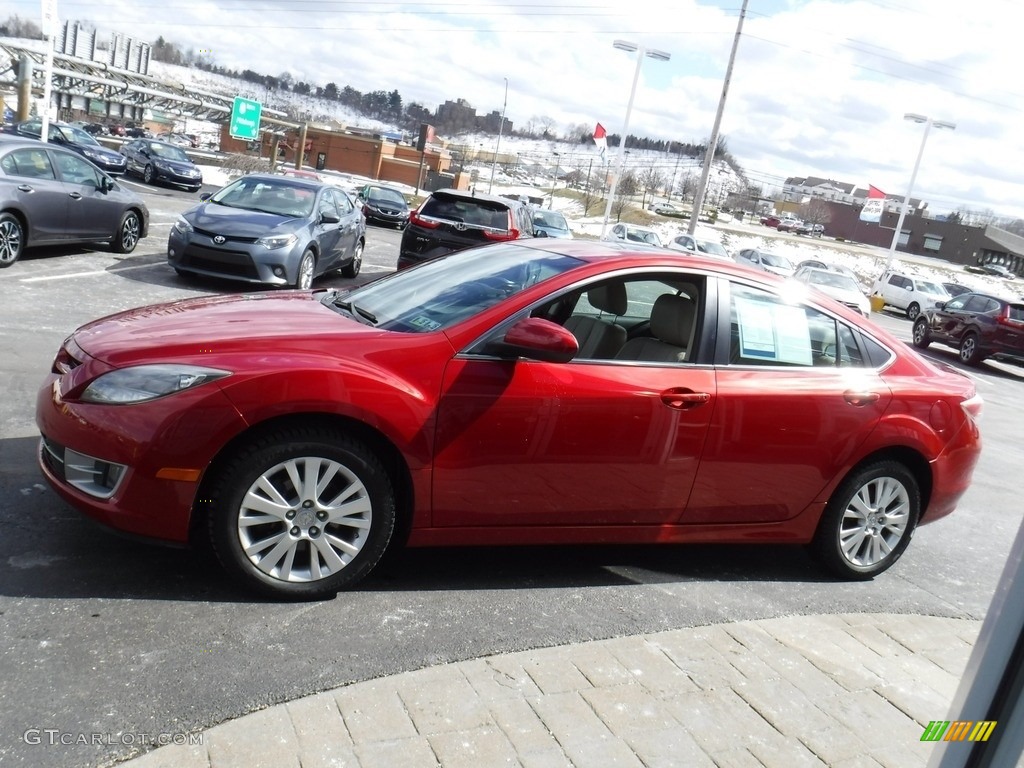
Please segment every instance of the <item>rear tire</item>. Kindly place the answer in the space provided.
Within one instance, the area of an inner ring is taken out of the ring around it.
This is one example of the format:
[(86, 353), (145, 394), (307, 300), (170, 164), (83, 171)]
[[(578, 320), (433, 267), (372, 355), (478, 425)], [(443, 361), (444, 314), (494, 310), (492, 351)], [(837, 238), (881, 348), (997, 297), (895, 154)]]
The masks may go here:
[(959, 350), (959, 356), (961, 361), (966, 364), (972, 366), (977, 366), (984, 360), (985, 356), (980, 347), (977, 333), (969, 332), (962, 338)]
[(888, 569), (900, 558), (909, 543), (919, 519), (921, 503), (919, 486), (913, 474), (901, 463), (891, 460), (883, 460), (857, 469), (841, 483), (826, 506), (811, 546), (815, 555), (830, 572), (846, 580), (868, 580)]
[(364, 247), (361, 241), (356, 244), (353, 254), (352, 262), (344, 267), (340, 270), (343, 277), (352, 279), (357, 277), (361, 269), (362, 255)]
[(210, 541), (225, 570), (247, 587), (270, 597), (289, 600), (309, 600), (329, 597), (363, 579), (376, 565), (389, 544), (395, 525), (395, 499), (391, 480), (376, 454), (359, 440), (316, 426), (278, 429), (240, 449), (227, 462), (212, 481), (208, 522)]

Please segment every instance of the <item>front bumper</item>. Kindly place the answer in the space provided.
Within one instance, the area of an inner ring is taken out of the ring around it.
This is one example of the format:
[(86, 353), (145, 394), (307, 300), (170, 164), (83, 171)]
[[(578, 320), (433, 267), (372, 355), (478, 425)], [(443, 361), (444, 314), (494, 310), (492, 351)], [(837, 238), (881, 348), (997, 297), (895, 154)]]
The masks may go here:
[(301, 252), (296, 253), (297, 247), (269, 250), (253, 241), (228, 240), (221, 244), (215, 243), (211, 237), (199, 232), (183, 235), (172, 227), (168, 242), (168, 264), (173, 268), (201, 275), (266, 285), (284, 286), (293, 285), (296, 281)]
[[(37, 458), (43, 476), (60, 496), (86, 516), (117, 531), (176, 544), (187, 543), (191, 516), (199, 483), (219, 449), (245, 426), (243, 419), (214, 383), (144, 403), (116, 406), (67, 401), (61, 397), (60, 376), (52, 373), (37, 393), (36, 422), (42, 435)], [(72, 455), (77, 468), (72, 472), (65, 466)], [(107, 475), (102, 474), (111, 466), (124, 468)], [(96, 481), (88, 481), (90, 472)]]

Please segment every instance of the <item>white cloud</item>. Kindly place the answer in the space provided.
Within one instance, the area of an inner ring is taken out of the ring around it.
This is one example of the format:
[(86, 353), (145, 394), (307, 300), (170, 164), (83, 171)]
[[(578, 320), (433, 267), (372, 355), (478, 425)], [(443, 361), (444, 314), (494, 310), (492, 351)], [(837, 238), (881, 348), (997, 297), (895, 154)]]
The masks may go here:
[[(433, 109), (446, 99), (465, 98), (481, 113), (501, 109), (505, 77), (509, 82), (507, 117), (519, 126), (536, 116), (550, 116), (560, 126), (601, 121), (612, 134), (620, 131), (635, 66), (632, 55), (611, 48), (613, 39), (622, 38), (672, 53), (671, 62), (643, 61), (629, 132), (657, 138), (696, 142), (710, 135), (738, 18), (735, 0), (596, 0), (541, 3), (531, 0), (335, 4), (305, 0), (225, 0), (219, 3), (177, 0), (160, 5), (138, 0), (112, 0), (101, 3), (60, 3), (61, 17), (91, 21), (102, 31), (115, 29), (149, 41), (160, 35), (184, 47), (208, 50), (219, 64), (277, 75), (284, 71), (316, 84), (334, 83), (363, 91), (398, 90), (406, 102), (417, 101)], [(741, 39), (722, 124), (722, 136), (752, 179), (774, 185), (787, 176), (815, 175), (905, 194), (924, 128), (903, 120), (903, 113), (914, 112), (958, 123), (956, 131), (931, 132), (913, 191), (938, 213), (964, 206), (1024, 218), (1024, 186), (1018, 171), (1023, 150), (1017, 138), (1022, 89), (1014, 78), (1018, 48), (1010, 0), (992, 0), (982, 5), (940, 0), (751, 0)], [(39, 15), (38, 0), (12, 0), (8, 12), (30, 18)]]

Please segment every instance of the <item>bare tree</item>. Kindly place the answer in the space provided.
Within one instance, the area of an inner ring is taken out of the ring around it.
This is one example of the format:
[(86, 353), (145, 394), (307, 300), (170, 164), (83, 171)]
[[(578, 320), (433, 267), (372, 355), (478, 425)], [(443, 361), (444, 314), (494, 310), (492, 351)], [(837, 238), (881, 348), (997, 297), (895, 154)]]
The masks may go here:
[(632, 170), (626, 170), (618, 181), (616, 193), (617, 197), (613, 205), (616, 213), (616, 221), (621, 220), (622, 211), (629, 201), (629, 198), (635, 196), (640, 189), (640, 185), (636, 175)]
[(646, 196), (665, 185), (665, 175), (652, 166), (642, 171), (639, 176), (638, 182), (643, 192), (641, 207), (646, 204)]
[(800, 217), (807, 223), (824, 225), (829, 223), (831, 216), (829, 207), (824, 201), (817, 199), (811, 199), (800, 207), (799, 212)]
[(555, 121), (553, 118), (546, 116), (541, 116), (536, 119), (542, 135), (546, 138), (554, 138), (553, 130), (555, 125)]

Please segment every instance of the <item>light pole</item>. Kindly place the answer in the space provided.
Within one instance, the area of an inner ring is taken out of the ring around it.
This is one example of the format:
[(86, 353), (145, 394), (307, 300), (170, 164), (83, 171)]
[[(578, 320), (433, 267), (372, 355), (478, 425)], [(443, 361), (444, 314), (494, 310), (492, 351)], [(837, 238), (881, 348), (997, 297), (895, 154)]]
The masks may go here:
[(488, 190), (489, 195), (492, 191), (498, 152), (500, 146), (500, 142), (502, 135), (506, 109), (507, 105), (508, 81), (508, 77), (505, 77), (504, 99), (500, 122), (494, 157), (492, 159), (492, 164), (490, 180)]
[(912, 122), (926, 124), (919, 150), (911, 176), (906, 195), (903, 201), (889, 250), (886, 262), (886, 272), (890, 267), (898, 244), (910, 199), (930, 129), (934, 126), (937, 129), (955, 130), (955, 123), (944, 121), (934, 120), (928, 117), (912, 113), (904, 114), (904, 119)]
[(556, 151), (552, 152), (556, 159), (556, 163), (550, 196), (549, 209), (553, 209), (553, 200), (555, 189), (557, 184), (559, 169), (559, 165), (560, 153)]
[(615, 195), (617, 185), (622, 171), (626, 138), (628, 134), (628, 127), (641, 67), (644, 57), (648, 57), (660, 61), (670, 61), (670, 54), (659, 50), (649, 49), (627, 41), (615, 40), (612, 47), (621, 50), (637, 53), (637, 62), (624, 120), (620, 142), (616, 172), (609, 191), (601, 229), (601, 238), (605, 235)]

